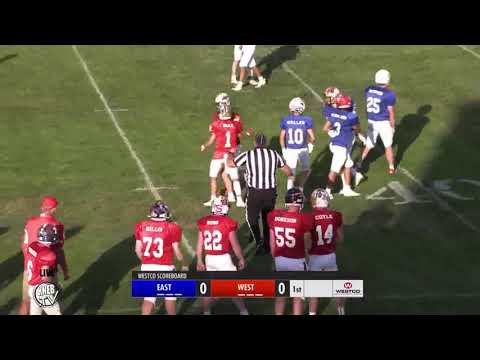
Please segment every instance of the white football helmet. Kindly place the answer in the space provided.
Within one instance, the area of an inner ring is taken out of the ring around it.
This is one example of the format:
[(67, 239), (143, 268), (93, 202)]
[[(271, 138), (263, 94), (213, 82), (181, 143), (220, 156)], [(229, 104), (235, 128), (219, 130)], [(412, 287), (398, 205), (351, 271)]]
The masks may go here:
[(297, 98), (292, 99), (289, 104), (289, 110), (292, 112), (296, 112), (300, 114), (302, 114), (305, 110), (306, 107), (305, 104), (304, 100), (299, 97), (295, 97)]
[(327, 208), (329, 207), (330, 197), (327, 191), (321, 188), (317, 188), (312, 192), (311, 197), (311, 204), (313, 208)]
[(376, 84), (383, 85), (388, 85), (390, 82), (390, 77), (391, 79), (390, 73), (388, 70), (382, 69), (378, 71), (377, 71), (375, 75), (375, 80)]
[(216, 96), (215, 101), (217, 110), (219, 114), (219, 118), (223, 120), (224, 119), (230, 119), (231, 117), (231, 110), (230, 99), (227, 93), (220, 93)]
[(336, 100), (336, 98), (340, 95), (340, 91), (338, 88), (334, 87), (329, 87), (325, 89), (324, 94), (326, 101), (325, 101), (328, 105), (335, 106)]
[(221, 195), (217, 197), (212, 201), (212, 214), (217, 215), (227, 215), (229, 211), (229, 205), (228, 200), (225, 196)]

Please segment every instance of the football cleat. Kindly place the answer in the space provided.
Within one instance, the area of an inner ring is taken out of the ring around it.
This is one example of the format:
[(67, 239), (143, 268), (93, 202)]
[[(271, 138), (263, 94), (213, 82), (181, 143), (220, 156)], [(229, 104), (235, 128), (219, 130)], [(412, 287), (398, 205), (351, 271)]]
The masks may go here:
[(348, 187), (343, 189), (341, 189), (343, 190), (339, 193), (346, 197), (356, 197), (361, 195), (361, 194), (354, 191), (350, 188)]
[(236, 202), (236, 206), (240, 208), (245, 208), (246, 206), (246, 205), (242, 198), (240, 197), (239, 197)]
[(236, 201), (235, 194), (233, 193), (229, 193), (228, 196), (228, 202), (231, 203), (235, 202)]
[(211, 207), (213, 202), (213, 199), (211, 199), (208, 201), (203, 203), (203, 206), (207, 207)]
[(241, 91), (243, 87), (243, 83), (239, 81), (240, 82), (237, 82), (235, 86), (231, 89), (234, 91)]
[(357, 171), (355, 175), (355, 187), (357, 187), (365, 177), (363, 174)]
[(326, 191), (331, 201), (332, 199), (333, 201), (333, 196), (332, 192), (330, 188), (328, 188), (324, 191)]
[(259, 79), (258, 83), (255, 87), (255, 88), (259, 88), (265, 85), (266, 85), (266, 79), (262, 77), (262, 78)]
[(250, 79), (249, 82), (249, 84), (253, 86), (257, 86), (258, 85), (258, 81), (254, 80), (255, 79)]
[(395, 169), (389, 168), (388, 171), (389, 176), (390, 175), (394, 175), (395, 173)]

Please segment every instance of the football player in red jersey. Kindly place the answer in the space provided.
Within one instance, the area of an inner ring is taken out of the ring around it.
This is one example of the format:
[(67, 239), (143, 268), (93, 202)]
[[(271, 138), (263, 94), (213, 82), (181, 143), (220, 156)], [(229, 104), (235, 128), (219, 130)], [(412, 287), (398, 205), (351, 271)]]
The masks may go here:
[[(343, 242), (343, 223), (342, 214), (329, 208), (330, 195), (323, 189), (319, 188), (313, 191), (311, 197), (312, 212), (309, 214), (312, 223), (311, 238), (311, 244), (307, 245), (309, 248), (309, 271), (338, 271), (335, 252), (337, 244)], [(337, 308), (338, 315), (345, 315), (345, 298), (336, 298)], [(315, 315), (317, 311), (318, 298), (310, 298), (309, 303), (309, 315)]]
[[(48, 282), (53, 283), (58, 285), (56, 273), (57, 273), (57, 259), (58, 249), (61, 245), (60, 241), (61, 235), (63, 230), (61, 226), (49, 224), (43, 224), (39, 229), (35, 240), (27, 248), (26, 253), (28, 288), (28, 292), (31, 299), (34, 295), (34, 290), (37, 285)], [(60, 307), (58, 301), (51, 306), (41, 307), (37, 304), (35, 300), (30, 300), (30, 315), (41, 315), (43, 310), (48, 315), (61, 315)]]
[[(136, 238), (135, 252), (141, 263), (141, 271), (174, 271), (175, 269), (173, 254), (182, 264), (182, 271), (188, 271), (188, 266), (181, 250), (180, 245), (182, 234), (182, 228), (176, 223), (171, 221), (171, 216), (170, 211), (167, 205), (161, 201), (157, 201), (150, 209), (149, 220), (142, 221), (136, 224), (135, 231), (135, 240)], [(155, 297), (144, 298), (142, 309), (142, 315), (150, 315), (155, 305), (156, 299)], [(168, 315), (176, 315), (176, 297), (165, 297), (165, 305)]]
[[(201, 218), (197, 221), (198, 229), (198, 239), (196, 255), (197, 255), (197, 271), (237, 271), (237, 267), (233, 264), (230, 252), (233, 251), (238, 260), (238, 269), (242, 271), (245, 266), (245, 260), (236, 233), (238, 226), (237, 222), (228, 216), (229, 207), (227, 199), (222, 195), (214, 199), (212, 206), (212, 214)], [(239, 310), (241, 315), (248, 315), (248, 312), (242, 299), (233, 298), (232, 300)], [(211, 298), (203, 298), (204, 315), (211, 315)], [(205, 253), (205, 261), (202, 259)]]
[(59, 202), (53, 197), (49, 196), (45, 196), (42, 201), (40, 208), (41, 212), (39, 216), (31, 217), (27, 222), (24, 229), (24, 234), (21, 246), (24, 257), (24, 270), (22, 286), (22, 302), (19, 311), (19, 315), (29, 315), (30, 297), (28, 293), (28, 279), (27, 252), (29, 245), (37, 240), (38, 232), (42, 225), (47, 224), (55, 225), (58, 231), (58, 245), (54, 247), (57, 252), (57, 260), (63, 272), (65, 281), (69, 279), (69, 273), (65, 259), (65, 256), (63, 248), (64, 240), (64, 225), (56, 219), (53, 215), (57, 208)]
[[(215, 142), (215, 151), (210, 166), (209, 174), (210, 178), (211, 195), (210, 200), (204, 203), (204, 206), (210, 207), (214, 198), (217, 196), (217, 178), (221, 171), (224, 170), (224, 174), (223, 178), (228, 192), (228, 198), (229, 202), (235, 202), (235, 195), (237, 207), (246, 207), (242, 198), (238, 170), (236, 167), (229, 167), (227, 163), (228, 154), (235, 154), (239, 144), (239, 140), (243, 131), (243, 128), (239, 114), (231, 113), (230, 100), (226, 93), (219, 93), (215, 100), (217, 107), (217, 112), (213, 115), (213, 120), (209, 128), (211, 134), (207, 143), (201, 145), (202, 152)], [(233, 189), (230, 180), (230, 178), (233, 183)]]
[[(270, 212), (267, 217), (270, 228), (270, 243), (271, 253), (274, 258), (276, 271), (306, 271), (306, 266), (305, 259), (306, 255), (305, 236), (309, 236), (311, 228), (311, 223), (309, 217), (300, 213), (303, 207), (305, 199), (302, 190), (296, 186), (287, 191), (285, 198), (285, 204), (286, 210), (282, 210), (276, 209)], [(286, 298), (279, 297), (275, 299), (275, 315), (284, 315), (286, 303)], [(303, 311), (303, 298), (293, 298), (293, 315), (301, 315)]]

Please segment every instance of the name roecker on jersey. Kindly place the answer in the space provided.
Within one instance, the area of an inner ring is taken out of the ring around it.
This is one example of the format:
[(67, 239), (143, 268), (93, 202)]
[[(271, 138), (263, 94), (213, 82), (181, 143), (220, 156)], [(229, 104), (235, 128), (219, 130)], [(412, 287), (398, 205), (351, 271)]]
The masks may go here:
[(327, 118), (327, 119), (332, 125), (332, 130), (334, 130), (336, 134), (335, 136), (331, 138), (331, 144), (344, 147), (349, 148), (351, 147), (354, 139), (354, 131), (353, 129), (355, 125), (359, 124), (359, 120), (357, 114), (353, 112), (348, 112), (343, 110), (337, 109), (332, 110)]
[(396, 101), (396, 97), (394, 92), (388, 88), (376, 86), (370, 86), (365, 89), (366, 108), (368, 117), (368, 120), (376, 121), (380, 121), (389, 120), (388, 106), (394, 106)]
[(136, 225), (135, 234), (136, 241), (142, 241), (142, 264), (174, 265), (174, 264), (172, 243), (180, 242), (182, 237), (182, 230), (180, 226), (173, 222), (147, 220), (141, 222)]
[(300, 149), (307, 148), (308, 141), (307, 130), (313, 128), (313, 121), (311, 117), (302, 115), (298, 116), (289, 115), (283, 118), (280, 126), (286, 133), (286, 148), (293, 149)]
[(342, 213), (329, 209), (314, 209), (309, 215), (311, 223), (312, 246), (309, 255), (327, 255), (336, 251), (336, 241), (338, 237), (338, 229), (343, 225)]
[(197, 223), (199, 231), (203, 237), (204, 251), (206, 255), (222, 255), (230, 252), (230, 242), (229, 235), (232, 231), (236, 231), (238, 227), (238, 223), (228, 216), (216, 215), (210, 215), (199, 219)]
[(274, 231), (275, 244), (273, 250), (273, 256), (276, 257), (280, 256), (290, 258), (295, 258), (299, 259), (305, 257), (304, 233), (311, 231), (311, 222), (306, 214), (300, 214), (289, 212), (285, 210), (274, 210), (269, 213), (267, 218), (270, 229)]
[(218, 119), (218, 114), (215, 112), (213, 121), (210, 126), (209, 129), (211, 133), (215, 134), (216, 139), (215, 144), (215, 151), (212, 159), (221, 159), (226, 153), (230, 152), (234, 153), (238, 145), (238, 136), (242, 131), (242, 125), (239, 116), (234, 121), (236, 115), (231, 117), (233, 119), (221, 120)]

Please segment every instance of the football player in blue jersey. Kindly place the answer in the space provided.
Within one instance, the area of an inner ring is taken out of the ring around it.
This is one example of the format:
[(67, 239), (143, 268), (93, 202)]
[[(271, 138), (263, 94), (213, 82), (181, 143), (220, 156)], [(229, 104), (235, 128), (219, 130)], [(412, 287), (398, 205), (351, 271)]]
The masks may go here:
[(333, 154), (331, 166), (328, 178), (326, 190), (332, 198), (332, 190), (338, 175), (342, 173), (343, 187), (341, 194), (348, 197), (361, 195), (351, 189), (351, 179), (353, 162), (350, 155), (355, 136), (360, 130), (358, 115), (353, 111), (351, 97), (340, 94), (335, 100), (335, 108), (330, 111), (323, 129), (330, 136), (330, 150)]
[(287, 191), (294, 186), (297, 164), (300, 163), (301, 172), (297, 177), (298, 186), (302, 188), (310, 172), (310, 161), (309, 154), (313, 151), (315, 140), (315, 136), (313, 128), (313, 119), (309, 116), (304, 116), (305, 107), (305, 103), (301, 98), (297, 97), (290, 101), (289, 108), (291, 114), (283, 118), (280, 126), (281, 130), (279, 140), (282, 150), (282, 154), (287, 164), (292, 169), (293, 175), (287, 179)]
[(394, 107), (396, 103), (396, 96), (394, 92), (388, 88), (391, 77), (389, 71), (382, 69), (375, 74), (375, 81), (376, 85), (368, 86), (365, 90), (366, 110), (368, 118), (368, 123), (367, 142), (360, 161), (357, 165), (357, 171), (361, 172), (362, 163), (366, 158), (371, 149), (374, 148), (379, 134), (385, 147), (385, 155), (389, 166), (388, 173), (392, 176), (395, 172), (394, 157), (392, 145), (395, 128), (395, 116)]

